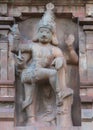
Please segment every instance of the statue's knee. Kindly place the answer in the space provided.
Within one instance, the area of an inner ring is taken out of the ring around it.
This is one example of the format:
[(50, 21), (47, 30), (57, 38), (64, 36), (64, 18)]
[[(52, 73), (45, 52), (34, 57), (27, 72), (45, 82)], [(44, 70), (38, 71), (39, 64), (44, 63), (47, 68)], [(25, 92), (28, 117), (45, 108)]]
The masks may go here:
[(55, 76), (57, 73), (57, 71), (56, 70), (52, 70), (51, 73), (50, 77), (51, 76)]
[(21, 82), (24, 83), (30, 83), (31, 81), (31, 77), (29, 75), (23, 74), (21, 76)]

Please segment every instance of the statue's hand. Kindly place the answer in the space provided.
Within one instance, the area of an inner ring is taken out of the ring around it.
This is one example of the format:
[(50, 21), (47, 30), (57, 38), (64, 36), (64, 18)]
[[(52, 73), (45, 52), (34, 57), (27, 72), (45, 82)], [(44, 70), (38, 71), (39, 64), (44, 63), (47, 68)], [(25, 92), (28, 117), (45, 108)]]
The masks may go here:
[(18, 53), (19, 50), (17, 46), (12, 45), (11, 48), (11, 52), (14, 53)]
[(17, 67), (20, 69), (24, 69), (26, 66), (25, 60), (23, 56), (20, 58), (19, 56), (15, 55), (16, 59)]
[(15, 38), (19, 38), (20, 37), (20, 33), (19, 29), (18, 24), (14, 24), (10, 29), (11, 29), (11, 32), (14, 37)]
[(58, 70), (62, 67), (64, 61), (63, 57), (57, 57), (59, 58), (55, 58), (52, 63), (51, 65), (56, 67), (55, 68)]
[(68, 46), (72, 46), (75, 40), (75, 38), (73, 34), (71, 34), (67, 37), (65, 37), (65, 42), (67, 45)]

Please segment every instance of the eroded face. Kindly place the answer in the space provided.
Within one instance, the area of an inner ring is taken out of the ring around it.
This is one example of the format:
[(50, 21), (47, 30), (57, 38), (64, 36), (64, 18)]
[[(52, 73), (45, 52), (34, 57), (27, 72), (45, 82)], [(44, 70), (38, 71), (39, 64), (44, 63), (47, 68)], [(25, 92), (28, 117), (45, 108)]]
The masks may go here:
[(45, 43), (47, 43), (51, 42), (52, 38), (52, 31), (51, 33), (50, 29), (46, 28), (40, 28), (38, 32), (38, 36), (39, 42), (47, 44)]

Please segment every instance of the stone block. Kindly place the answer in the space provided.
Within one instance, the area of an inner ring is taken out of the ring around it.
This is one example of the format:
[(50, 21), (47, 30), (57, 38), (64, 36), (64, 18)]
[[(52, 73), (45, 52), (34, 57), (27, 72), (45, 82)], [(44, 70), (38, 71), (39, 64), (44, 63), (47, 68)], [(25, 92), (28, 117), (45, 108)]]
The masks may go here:
[(14, 22), (14, 18), (12, 17), (1, 17), (0, 15), (0, 25), (12, 25)]
[(11, 121), (0, 121), (0, 130), (14, 130), (14, 124), (13, 120)]
[(81, 130), (93, 130), (93, 122), (92, 121), (90, 122), (82, 122), (82, 125)]
[(14, 60), (13, 54), (9, 51), (8, 54), (9, 52), (8, 57), (9, 55), (8, 60), (8, 79), (12, 81), (16, 80), (15, 79), (15, 67), (14, 63), (15, 65)]
[(7, 15), (7, 4), (0, 4), (0, 15)]
[(15, 127), (14, 130), (81, 130), (80, 127), (46, 127), (45, 125), (45, 127), (31, 126), (27, 126), (25, 127)]
[(0, 96), (0, 102), (14, 102), (15, 101), (15, 97), (13, 96)]
[(87, 89), (80, 89), (80, 96), (86, 96), (87, 94)]
[(12, 108), (3, 108), (5, 109), (1, 108), (3, 109), (0, 108), (0, 119), (8, 120), (6, 119), (10, 120), (11, 118), (13, 121), (14, 115), (14, 109)]
[(15, 97), (15, 89), (13, 88), (8, 88), (7, 91), (7, 95), (11, 97)]
[(93, 4), (86, 4), (86, 16), (93, 16)]
[(12, 8), (9, 8), (9, 16), (14, 16), (19, 17), (20, 16), (22, 12), (28, 12), (29, 11), (29, 7), (25, 6), (15, 6), (14, 8), (10, 7)]
[(93, 18), (91, 17), (80, 17), (79, 20), (79, 24), (82, 25), (92, 25), (93, 23)]
[(85, 120), (86, 118), (86, 120), (91, 119), (92, 121), (93, 115), (93, 110), (91, 109), (82, 109), (81, 112), (81, 118)]
[(7, 50), (1, 50), (1, 80), (7, 80), (7, 62), (8, 64), (7, 59)]
[(85, 95), (86, 96), (82, 96), (81, 94), (80, 98), (81, 96), (81, 102), (86, 103), (92, 103), (93, 101), (93, 97)]
[(88, 88), (87, 90), (87, 94), (88, 96), (92, 96), (93, 98), (93, 88)]
[[(0, 87), (4, 86), (2, 87), (6, 87), (6, 86), (10, 88), (13, 87), (14, 87), (14, 80), (0, 80)], [(1, 86), (1, 85), (2, 85), (2, 86)]]
[(7, 50), (8, 48), (8, 43), (3, 42), (5, 43), (0, 43), (0, 50)]
[(87, 44), (86, 47), (87, 50), (93, 50), (93, 44)]
[(86, 81), (87, 77), (87, 62), (86, 53), (84, 54), (80, 53), (79, 62), (79, 64), (80, 68), (79, 66), (80, 77), (80, 81)]
[(0, 95), (1, 97), (6, 96), (7, 96), (7, 88), (1, 88), (0, 91)]
[(83, 28), (84, 29), (82, 30), (89, 31), (93, 30), (93, 25), (84, 25)]
[[(88, 73), (87, 76), (88, 74), (88, 80), (92, 81), (93, 79), (93, 67), (88, 67), (88, 71), (87, 69)], [(91, 64), (93, 64), (92, 62)]]

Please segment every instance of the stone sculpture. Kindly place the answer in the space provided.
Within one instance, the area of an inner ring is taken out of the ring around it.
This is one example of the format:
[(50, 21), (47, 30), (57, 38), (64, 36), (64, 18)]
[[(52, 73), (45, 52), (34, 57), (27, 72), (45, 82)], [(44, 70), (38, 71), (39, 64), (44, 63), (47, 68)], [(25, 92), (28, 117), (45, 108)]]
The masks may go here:
[[(42, 18), (39, 23), (37, 31), (37, 34), (33, 40), (34, 41), (27, 44), (21, 44), (17, 43), (19, 42), (18, 38), (20, 38), (19, 35), (18, 31), (13, 35), (15, 35), (13, 40), (17, 42), (13, 45), (12, 52), (16, 54), (17, 64), (17, 71), (19, 71), (21, 76), (21, 83), (23, 84), (25, 92), (25, 100), (23, 100), (22, 107), (23, 110), (26, 110), (27, 116), (27, 124), (25, 125), (29, 125), (36, 124), (37, 121), (38, 123), (38, 118), (36, 114), (36, 90), (37, 86), (42, 87), (44, 93), (43, 94), (43, 103), (46, 109), (46, 112), (41, 117), (41, 121), (43, 120), (44, 123), (51, 125), (59, 125), (64, 126), (68, 123), (68, 126), (72, 126), (71, 111), (71, 106), (73, 102), (73, 90), (66, 85), (66, 61), (61, 49), (58, 46), (58, 41), (56, 35), (56, 25), (54, 19), (53, 8), (54, 10), (54, 5), (50, 3), (46, 5), (47, 10)], [(75, 52), (73, 47), (74, 37), (73, 35), (69, 35), (69, 37), (64, 39), (66, 44), (67, 44), (69, 52), (72, 62), (76, 63), (78, 62), (78, 58)], [(51, 97), (51, 91), (53, 90), (55, 97), (55, 106), (54, 111), (50, 101)], [(50, 85), (50, 87), (47, 87), (47, 84)]]

